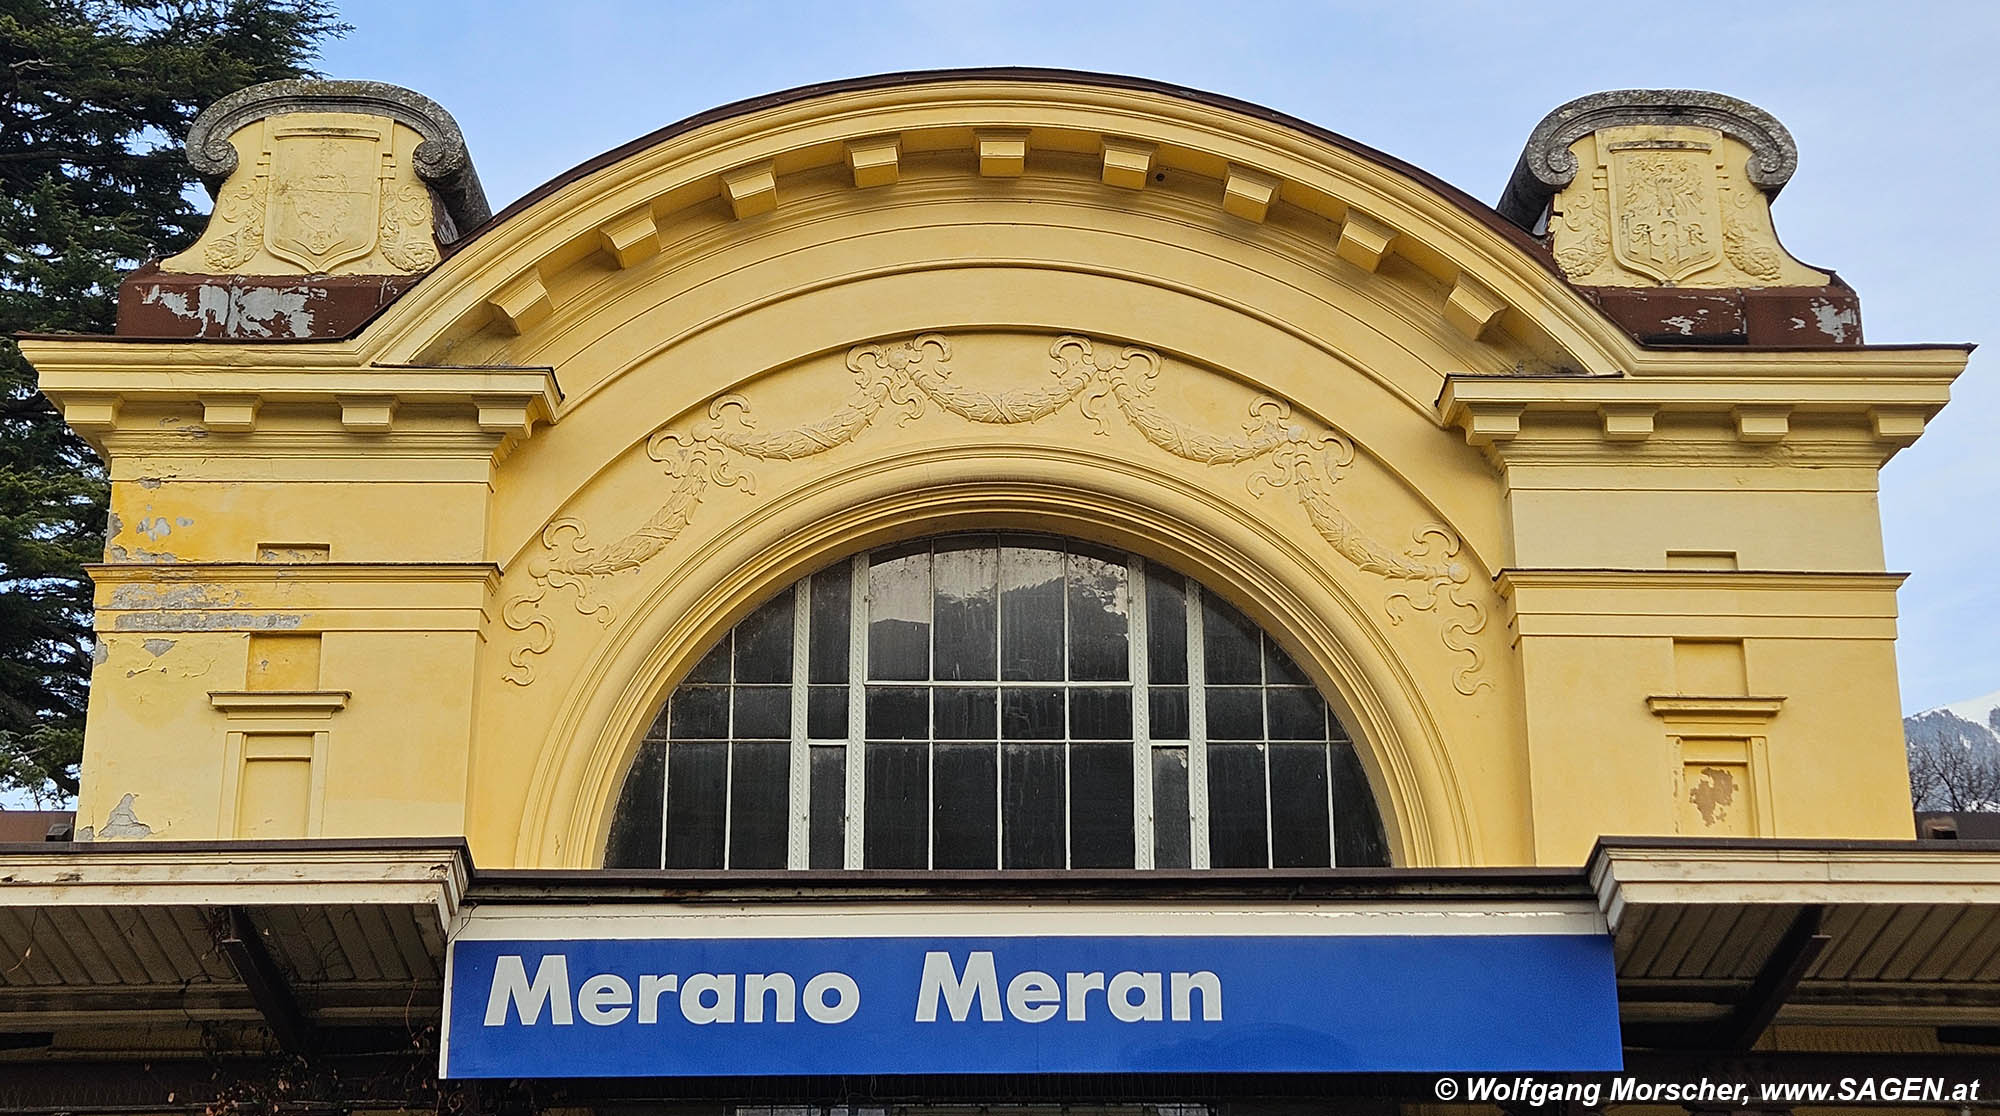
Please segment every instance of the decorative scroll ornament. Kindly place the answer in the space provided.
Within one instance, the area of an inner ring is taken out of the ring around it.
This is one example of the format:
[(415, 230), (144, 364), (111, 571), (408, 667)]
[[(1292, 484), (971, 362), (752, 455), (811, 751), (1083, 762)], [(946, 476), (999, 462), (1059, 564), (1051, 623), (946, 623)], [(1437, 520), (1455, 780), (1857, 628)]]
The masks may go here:
[(219, 201), (211, 221), (211, 229), (223, 229), (205, 246), (204, 257), (210, 266), (220, 271), (232, 270), (249, 260), (263, 246), (266, 179), (259, 175), (228, 187)]
[(542, 551), (528, 565), (535, 589), (509, 599), (501, 618), (524, 639), (510, 655), (509, 681), (524, 686), (533, 681), (533, 659), (553, 646), (553, 627), (542, 610), (550, 595), (567, 591), (577, 613), (609, 622), (613, 607), (596, 595), (600, 586), (621, 573), (638, 569), (673, 543), (689, 523), (711, 486), (755, 492), (755, 479), (743, 461), (794, 461), (852, 442), (887, 410), (906, 423), (934, 407), (976, 424), (1012, 425), (1036, 422), (1075, 404), (1106, 436), (1110, 419), (1121, 418), (1153, 446), (1186, 460), (1206, 465), (1265, 464), (1248, 482), (1252, 496), (1279, 490), (1293, 495), (1320, 536), (1354, 568), (1400, 585), (1384, 602), (1391, 623), (1400, 623), (1412, 613), (1435, 613), (1443, 625), (1440, 641), (1466, 662), (1452, 677), (1456, 691), (1469, 696), (1492, 683), (1478, 676), (1483, 658), (1471, 640), (1486, 626), (1485, 610), (1463, 595), (1470, 577), (1457, 533), (1438, 523), (1416, 528), (1411, 545), (1399, 551), (1365, 533), (1333, 500), (1330, 490), (1354, 459), (1352, 443), (1335, 431), (1312, 431), (1292, 418), (1290, 403), (1270, 396), (1255, 397), (1239, 434), (1218, 434), (1186, 425), (1159, 408), (1151, 396), (1163, 362), (1153, 350), (1128, 347), (1104, 354), (1090, 338), (1064, 334), (1052, 343), (1049, 383), (994, 393), (952, 379), (950, 342), (940, 334), (926, 333), (906, 341), (856, 346), (846, 358), (856, 389), (835, 412), (813, 423), (769, 432), (757, 429), (745, 396), (718, 395), (691, 429), (661, 429), (648, 440), (648, 454), (675, 484), (669, 496), (641, 527), (603, 546), (589, 545), (583, 524), (568, 518), (551, 521), (541, 532)]
[(1572, 206), (1560, 215), (1558, 227), (1554, 231), (1554, 254), (1565, 275), (1573, 279), (1580, 279), (1595, 271), (1605, 260), (1610, 250), (1610, 226), (1606, 201), (1601, 187), (1588, 191), (1588, 205)]
[(1783, 260), (1779, 252), (1751, 229), (1750, 198), (1739, 193), (1732, 204), (1725, 202), (1723, 206), (1724, 226), (1723, 252), (1730, 263), (1748, 276), (1763, 282), (1777, 282), (1783, 278)]
[(391, 264), (405, 271), (421, 271), (434, 266), (440, 258), (433, 236), (432, 201), (423, 185), (406, 183), (398, 188), (385, 189), (381, 204), (379, 239), (380, 251)]

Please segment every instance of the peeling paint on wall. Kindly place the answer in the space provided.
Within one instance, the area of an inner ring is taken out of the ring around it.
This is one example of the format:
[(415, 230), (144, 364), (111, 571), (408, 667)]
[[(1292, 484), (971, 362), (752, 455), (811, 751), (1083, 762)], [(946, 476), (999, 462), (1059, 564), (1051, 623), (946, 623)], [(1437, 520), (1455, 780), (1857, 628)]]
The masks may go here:
[(290, 630), (301, 626), (304, 618), (298, 614), (260, 614), (203, 611), (199, 612), (149, 612), (121, 615), (115, 618), (113, 626), (114, 631), (176, 631), (180, 632)]
[(153, 832), (153, 828), (138, 819), (134, 810), (136, 794), (126, 793), (110, 812), (105, 822), (97, 831), (97, 836), (107, 838), (145, 838)]
[(318, 292), (307, 286), (274, 287), (266, 286), (239, 287), (226, 283), (203, 283), (191, 289), (171, 289), (156, 283), (140, 290), (142, 304), (159, 306), (176, 317), (195, 323), (201, 335), (249, 338), (305, 338), (313, 335), (313, 315), (307, 304)]
[(1719, 767), (1705, 766), (1699, 770), (1699, 781), (1689, 788), (1690, 800), (1707, 826), (1714, 827), (1726, 821), (1729, 807), (1733, 804), (1737, 789), (1735, 775), (1730, 771)]
[(1808, 305), (1818, 329), (1836, 343), (1844, 343), (1849, 329), (1859, 327), (1858, 315), (1850, 308), (1839, 307), (1824, 299), (1815, 299)]
[(212, 584), (187, 584), (165, 585), (131, 584), (115, 587), (106, 605), (107, 610), (128, 610), (228, 608), (240, 605), (244, 597), (241, 589), (226, 591)]

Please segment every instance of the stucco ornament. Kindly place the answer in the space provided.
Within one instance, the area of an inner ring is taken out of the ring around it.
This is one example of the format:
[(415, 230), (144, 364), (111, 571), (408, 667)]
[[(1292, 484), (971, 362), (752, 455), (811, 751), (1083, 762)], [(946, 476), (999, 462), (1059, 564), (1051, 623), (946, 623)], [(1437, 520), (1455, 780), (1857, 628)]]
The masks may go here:
[(491, 215), (457, 126), (445, 111), (417, 93), (380, 83), (355, 81), (283, 81), (254, 86), (224, 98), (198, 116), (187, 141), (190, 161), (215, 191), (218, 205), (208, 227), (192, 249), (161, 262), (161, 270), (174, 273), (285, 274), (415, 274), (437, 265), (440, 246)]
[(1769, 114), (1735, 98), (1693, 90), (1622, 90), (1582, 97), (1550, 113), (1532, 133), (1499, 207), (1503, 215), (1534, 232), (1546, 221), (1548, 242), (1567, 279), (1582, 285), (1728, 287), (1774, 285), (1817, 286), (1831, 282), (1827, 274), (1796, 261), (1778, 244), (1769, 202), (1792, 176), (1798, 155), (1790, 134)]
[(584, 523), (568, 517), (553, 520), (541, 530), (541, 552), (528, 565), (534, 588), (508, 600), (502, 620), (524, 638), (510, 655), (509, 681), (526, 687), (534, 680), (533, 659), (553, 647), (555, 629), (542, 610), (552, 592), (568, 591), (576, 612), (609, 623), (616, 609), (596, 591), (610, 579), (643, 566), (673, 543), (690, 523), (706, 492), (716, 485), (755, 492), (755, 477), (744, 461), (779, 462), (808, 458), (855, 440), (887, 410), (908, 423), (932, 406), (970, 422), (997, 425), (1030, 424), (1074, 404), (1105, 433), (1112, 418), (1122, 419), (1154, 446), (1185, 460), (1207, 465), (1266, 464), (1247, 480), (1252, 497), (1280, 491), (1294, 497), (1319, 535), (1354, 568), (1398, 585), (1383, 604), (1392, 624), (1415, 612), (1438, 615), (1442, 643), (1465, 661), (1452, 680), (1457, 691), (1468, 696), (1491, 684), (1479, 675), (1483, 658), (1470, 640), (1486, 626), (1485, 609), (1463, 595), (1471, 575), (1456, 531), (1435, 522), (1416, 528), (1410, 545), (1400, 551), (1370, 536), (1340, 508), (1330, 491), (1354, 458), (1353, 445), (1338, 432), (1310, 428), (1293, 418), (1291, 403), (1266, 394), (1252, 400), (1240, 432), (1220, 434), (1196, 428), (1165, 413), (1151, 398), (1163, 359), (1148, 348), (1102, 346), (1085, 336), (1061, 335), (1050, 344), (1051, 383), (1001, 392), (983, 390), (952, 379), (952, 345), (942, 334), (928, 333), (903, 341), (855, 346), (846, 359), (857, 388), (837, 410), (815, 422), (776, 431), (757, 430), (748, 398), (727, 393), (710, 400), (704, 419), (685, 429), (662, 428), (648, 440), (648, 455), (662, 465), (675, 488), (644, 524), (610, 543), (591, 545)]

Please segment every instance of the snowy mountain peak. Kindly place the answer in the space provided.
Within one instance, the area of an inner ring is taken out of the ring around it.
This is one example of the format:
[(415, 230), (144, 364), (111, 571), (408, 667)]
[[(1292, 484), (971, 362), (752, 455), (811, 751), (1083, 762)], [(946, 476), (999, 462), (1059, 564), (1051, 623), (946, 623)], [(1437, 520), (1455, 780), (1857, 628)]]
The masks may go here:
[(2000, 709), (2000, 691), (1980, 697), (1947, 704), (1923, 711), (1916, 716), (1943, 710), (1963, 720), (1977, 725), (1988, 726), (1992, 723), (1991, 718), (1996, 709)]

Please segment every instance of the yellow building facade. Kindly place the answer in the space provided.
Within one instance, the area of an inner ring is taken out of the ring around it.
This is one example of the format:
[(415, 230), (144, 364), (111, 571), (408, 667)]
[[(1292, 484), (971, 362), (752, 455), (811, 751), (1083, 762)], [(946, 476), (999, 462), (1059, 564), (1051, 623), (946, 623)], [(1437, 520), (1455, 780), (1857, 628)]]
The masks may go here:
[[(1903, 900), (1992, 926), (1995, 853), (1955, 861), (1913, 843), (1894, 660), (1897, 575), (1884, 567), (1876, 476), (1946, 402), (1965, 347), (1864, 345), (1854, 292), (1780, 245), (1770, 207), (1797, 160), (1783, 125), (1742, 101), (1689, 91), (1628, 91), (1572, 101), (1534, 128), (1498, 211), (1394, 158), (1258, 107), (1135, 80), (1041, 71), (970, 71), (850, 81), (723, 107), (624, 145), (489, 215), (455, 124), (422, 97), (371, 83), (282, 83), (239, 93), (205, 115), (189, 147), (218, 201), (202, 240), (126, 281), (119, 336), (24, 339), (44, 391), (109, 463), (113, 524), (96, 578), (99, 638), (77, 822), (92, 864), (165, 872), (140, 846), (184, 842), (286, 861), (370, 839), (462, 838), (473, 864), (582, 881), (608, 863), (657, 719), (735, 628), (740, 703), (749, 624), (784, 596), (787, 726), (769, 751), (778, 823), (758, 823), (739, 743), (722, 833), (772, 833), (767, 873), (944, 868), (943, 752), (916, 808), (932, 856), (905, 863), (861, 819), (902, 784), (873, 767), (873, 686), (844, 673), (823, 687), (850, 720), (823, 738), (803, 725), (821, 678), (813, 642), (824, 571), (841, 571), (857, 649), (889, 612), (871, 571), (916, 546), (943, 587), (944, 540), (985, 539), (1000, 567), (1029, 551), (1110, 564), (1120, 640), (1137, 648), (1179, 619), (1148, 595), (1164, 575), (1189, 608), (1193, 671), (1235, 623), (1265, 646), (1262, 687), (1318, 691), (1333, 791), (1315, 790), (1316, 888), (1362, 862), (1405, 882), (1463, 868), (1581, 887), (1578, 912), (1618, 942), (1621, 981), (1689, 977), (1643, 949), (1644, 922), (1727, 908), (1699, 949), (1744, 958), (1719, 1007), (1627, 1017), (1626, 1031), (1730, 1014), (1805, 907), (1853, 902), (1854, 934)], [(1106, 868), (1222, 872), (1223, 693), (1154, 660), (1114, 679), (1133, 695), (1109, 778), (1132, 786)], [(1841, 1027), (1916, 1028), (1939, 1057), (1932, 1009), (1841, 1008), (1826, 1000), (1810, 1048), (1837, 1049)], [(1381, 845), (1359, 863), (1342, 851), (1343, 786), (1372, 803)], [(435, 938), (453, 936), (469, 866), (409, 887), (444, 887)], [(1083, 753), (1071, 745), (1069, 860), (1081, 860)], [(673, 777), (645, 832), (675, 838)], [(1287, 824), (1273, 811), (1261, 832), (1276, 872)], [(1263, 732), (1228, 737), (1279, 754), (1277, 705)], [(1996, 979), (1991, 944), (1954, 988)], [(1047, 638), (1082, 640), (1074, 598)], [(1259, 794), (1276, 804), (1293, 779), (1269, 765)], [(374, 863), (336, 876), (400, 881), (395, 864)], [(937, 689), (952, 674), (870, 675)], [(1019, 867), (1005, 842), (974, 868)]]

